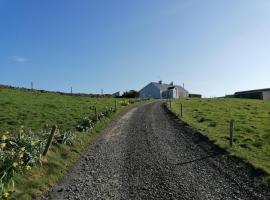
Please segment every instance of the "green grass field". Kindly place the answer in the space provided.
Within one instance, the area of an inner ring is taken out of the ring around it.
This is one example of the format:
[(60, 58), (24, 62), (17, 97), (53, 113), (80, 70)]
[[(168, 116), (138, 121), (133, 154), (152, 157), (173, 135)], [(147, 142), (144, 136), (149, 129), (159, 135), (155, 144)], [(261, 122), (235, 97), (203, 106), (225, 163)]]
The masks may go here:
[[(264, 170), (270, 175), (270, 101), (239, 99), (187, 99), (183, 100), (177, 100), (172, 102), (172, 111), (179, 115), (181, 104), (183, 105), (183, 120), (209, 137), (209, 139), (213, 141), (220, 146), (226, 149), (231, 153), (248, 161), (256, 167)], [(235, 120), (235, 129), (234, 144), (232, 149), (229, 144), (229, 123), (231, 119)]]
[[(39, 138), (43, 138), (44, 128), (47, 123), (51, 127), (56, 124), (60, 130), (73, 129), (74, 132), (79, 120), (85, 117), (94, 116), (94, 110), (90, 107), (95, 106), (98, 112), (108, 110), (106, 109), (115, 107), (115, 98), (97, 98), (70, 96), (50, 93), (43, 93), (4, 88), (0, 88), (0, 134), (8, 131), (17, 133), (22, 125), (28, 130), (32, 130)], [(100, 131), (122, 110), (127, 109), (127, 100), (123, 99), (116, 99), (117, 103), (117, 112), (108, 117), (102, 118), (91, 131), (85, 132), (75, 132), (76, 136), (73, 145), (67, 145), (54, 142), (47, 156), (42, 158), (42, 166), (38, 165), (33, 167), (31, 170), (15, 177), (15, 192), (12, 196), (12, 199), (31, 199), (36, 198), (43, 193), (50, 187), (57, 183), (62, 178), (65, 173), (76, 161), (83, 154), (84, 150)], [(1, 168), (3, 163), (0, 163)]]
[[(94, 114), (94, 111), (90, 109), (94, 104), (100, 112), (107, 107), (114, 107), (114, 98), (99, 98), (81, 97), (65, 96), (56, 94), (52, 94), (32, 92), (28, 92), (19, 90), (9, 89), (4, 89), (0, 88), (0, 131), (8, 130), (9, 131), (14, 131), (18, 130), (21, 125), (28, 129), (36, 130), (43, 129), (44, 125), (47, 124), (51, 126), (54, 124), (58, 125), (60, 129), (67, 129), (74, 128), (79, 120), (84, 116), (89, 116), (90, 113)], [(121, 101), (119, 98), (117, 101)]]

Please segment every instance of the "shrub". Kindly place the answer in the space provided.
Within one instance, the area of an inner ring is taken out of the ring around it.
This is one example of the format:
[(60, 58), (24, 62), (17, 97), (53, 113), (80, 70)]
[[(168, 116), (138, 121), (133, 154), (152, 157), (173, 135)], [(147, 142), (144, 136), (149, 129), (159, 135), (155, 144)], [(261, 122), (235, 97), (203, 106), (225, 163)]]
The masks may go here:
[(121, 101), (119, 102), (121, 106), (125, 106), (129, 105), (129, 102), (127, 101)]
[(106, 108), (106, 110), (102, 112), (98, 112), (96, 115), (89, 117), (85, 117), (79, 121), (79, 123), (76, 128), (77, 128), (78, 131), (83, 132), (89, 131), (89, 130), (93, 128), (96, 123), (100, 120), (105, 117), (109, 117), (114, 111), (113, 108)]
[(76, 128), (77, 128), (78, 131), (83, 132), (83, 131), (87, 131), (93, 128), (94, 124), (94, 122), (90, 119), (87, 117), (85, 117), (79, 121), (79, 123)]
[(73, 145), (74, 143), (74, 141), (76, 137), (75, 132), (71, 130), (67, 130), (63, 131), (58, 132), (57, 136), (56, 134), (55, 137), (56, 141), (61, 144)]
[(109, 117), (114, 111), (114, 109), (112, 108), (106, 108), (105, 112), (103, 113), (105, 117)]

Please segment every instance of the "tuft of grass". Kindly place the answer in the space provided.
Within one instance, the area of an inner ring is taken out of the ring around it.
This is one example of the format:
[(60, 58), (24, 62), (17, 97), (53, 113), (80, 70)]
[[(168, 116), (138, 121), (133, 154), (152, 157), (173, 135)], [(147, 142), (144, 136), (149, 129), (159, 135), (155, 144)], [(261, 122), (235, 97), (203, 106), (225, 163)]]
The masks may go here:
[[(232, 154), (242, 158), (250, 163), (255, 167), (263, 170), (269, 174), (269, 177), (265, 179), (270, 181), (270, 125), (269, 121), (270, 105), (270, 101), (242, 99), (234, 99), (221, 98), (217, 99), (185, 99), (173, 101), (171, 110), (178, 115), (180, 114), (180, 105), (183, 104), (183, 116), (182, 120), (200, 131), (221, 147), (227, 149)], [(235, 120), (235, 126), (234, 144), (231, 149), (229, 145), (229, 123), (231, 119)]]

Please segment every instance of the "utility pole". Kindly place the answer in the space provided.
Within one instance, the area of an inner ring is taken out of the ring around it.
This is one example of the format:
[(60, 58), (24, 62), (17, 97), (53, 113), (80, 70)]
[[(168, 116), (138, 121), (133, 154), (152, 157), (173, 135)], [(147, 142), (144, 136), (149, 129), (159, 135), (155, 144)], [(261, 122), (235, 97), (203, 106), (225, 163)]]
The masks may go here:
[(31, 90), (35, 89), (34, 88), (34, 84), (32, 80), (31, 82)]

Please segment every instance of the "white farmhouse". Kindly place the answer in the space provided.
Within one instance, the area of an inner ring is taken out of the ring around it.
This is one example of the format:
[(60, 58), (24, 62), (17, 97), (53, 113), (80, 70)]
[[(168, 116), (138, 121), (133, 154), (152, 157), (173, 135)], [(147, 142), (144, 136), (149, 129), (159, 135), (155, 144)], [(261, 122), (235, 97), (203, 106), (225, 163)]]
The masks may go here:
[(182, 87), (177, 85), (174, 85), (173, 82), (170, 84), (166, 84), (162, 83), (162, 81), (157, 82), (159, 83), (153, 82), (149, 83), (149, 84), (139, 91), (140, 97), (143, 98), (165, 99), (170, 98), (177, 99), (182, 98), (186, 98), (189, 96), (189, 92)]

